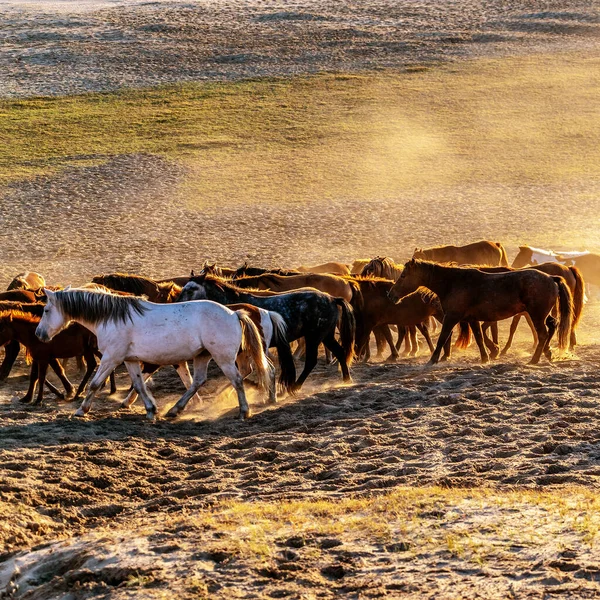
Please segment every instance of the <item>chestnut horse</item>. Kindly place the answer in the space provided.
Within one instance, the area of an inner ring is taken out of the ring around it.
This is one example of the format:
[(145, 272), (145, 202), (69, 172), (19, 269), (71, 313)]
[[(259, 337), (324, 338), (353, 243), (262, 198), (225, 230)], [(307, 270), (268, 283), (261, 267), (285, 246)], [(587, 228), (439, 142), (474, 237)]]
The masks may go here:
[[(542, 352), (551, 361), (550, 340), (558, 327), (559, 345), (566, 346), (571, 332), (573, 304), (570, 290), (562, 277), (553, 277), (533, 269), (528, 269), (498, 273), (487, 273), (475, 268), (441, 265), (427, 261), (412, 259), (407, 262), (400, 278), (390, 290), (390, 298), (396, 301), (421, 286), (427, 287), (438, 295), (445, 315), (437, 345), (429, 363), (437, 364), (442, 349), (457, 322), (465, 321), (470, 325), (480, 351), (482, 363), (488, 362), (489, 358), (484, 343), (480, 322), (502, 320), (524, 312), (529, 313), (538, 335), (538, 343), (530, 364), (538, 364)], [(558, 302), (559, 324), (550, 314)]]
[(303, 266), (298, 267), (297, 271), (304, 273), (315, 273), (339, 275), (350, 275), (350, 270), (347, 264), (336, 262), (328, 262), (326, 263), (317, 265), (309, 267)]
[(459, 265), (471, 264), (475, 265), (508, 266), (507, 254), (501, 243), (482, 240), (477, 242), (462, 246), (447, 245), (425, 249), (415, 249), (413, 258), (436, 262), (440, 263), (453, 262)]
[(303, 288), (312, 288), (336, 297), (342, 298), (353, 305), (360, 301), (360, 289), (354, 280), (334, 275), (310, 273), (286, 276), (268, 273), (262, 275), (245, 277), (235, 279), (235, 286), (246, 289), (251, 288), (262, 290), (268, 290), (276, 292), (284, 292), (296, 290)]
[(25, 306), (26, 311), (13, 309), (0, 312), (0, 346), (14, 339), (26, 347), (28, 355), (33, 361), (30, 374), (30, 384), (27, 394), (19, 401), (26, 403), (31, 401), (35, 392), (36, 384), (39, 385), (37, 398), (34, 404), (42, 404), (44, 388), (48, 366), (52, 366), (65, 388), (67, 398), (71, 398), (73, 391), (73, 386), (66, 377), (64, 371), (57, 359), (73, 357), (83, 355), (86, 361), (87, 367), (86, 373), (77, 390), (75, 398), (79, 396), (93, 372), (97, 364), (95, 358), (96, 340), (93, 334), (80, 325), (73, 324), (62, 331), (49, 343), (44, 343), (36, 337), (35, 332), (44, 311), (44, 305), (38, 304)]
[(22, 289), (29, 290), (38, 290), (44, 287), (46, 284), (44, 277), (36, 272), (31, 272), (27, 271), (19, 274), (12, 280), (7, 289), (8, 290)]
[[(401, 343), (406, 333), (407, 327), (417, 326), (425, 338), (432, 353), (434, 349), (426, 323), (431, 315), (443, 322), (443, 312), (438, 298), (429, 290), (421, 288), (401, 299), (398, 303), (394, 303), (388, 295), (394, 283), (390, 280), (377, 278), (362, 278), (357, 280), (360, 286), (363, 299), (363, 305), (356, 313), (357, 329), (356, 342), (357, 354), (362, 355), (368, 350), (369, 336), (376, 327), (391, 324), (397, 324)], [(387, 327), (386, 338), (390, 346), (391, 354), (386, 361), (395, 361), (398, 357), (398, 353)]]

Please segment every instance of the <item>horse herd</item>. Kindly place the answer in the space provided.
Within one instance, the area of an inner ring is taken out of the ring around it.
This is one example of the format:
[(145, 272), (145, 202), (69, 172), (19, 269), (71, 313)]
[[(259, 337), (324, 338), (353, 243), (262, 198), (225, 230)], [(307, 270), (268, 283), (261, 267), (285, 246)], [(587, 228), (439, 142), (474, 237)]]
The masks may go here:
[[(334, 262), (295, 270), (261, 269), (246, 265), (233, 270), (205, 263), (198, 274), (161, 280), (118, 273), (94, 277), (91, 282), (78, 288), (49, 288), (38, 273), (25, 273), (16, 277), (0, 298), (0, 344), (6, 348), (0, 371), (0, 381), (8, 377), (22, 345), (31, 364), (29, 389), (21, 402), (32, 402), (37, 387), (36, 405), (43, 401), (44, 385), (61, 398), (78, 398), (89, 384), (85, 398), (75, 414), (83, 417), (90, 409), (94, 396), (110, 377), (111, 393), (115, 393), (114, 370), (124, 362), (132, 381), (132, 388), (121, 406), (130, 407), (139, 394), (151, 420), (156, 416), (157, 405), (145, 382), (162, 365), (174, 364), (187, 390), (166, 415), (177, 416), (206, 380), (208, 364), (213, 359), (236, 390), (242, 419), (250, 414), (243, 381), (252, 371), (271, 403), (278, 400), (272, 349), (276, 350), (280, 388), (291, 394), (299, 390), (317, 363), (319, 347), (323, 344), (328, 362), (337, 361), (344, 381), (350, 381), (350, 368), (355, 357), (369, 360), (371, 333), (375, 336), (379, 357), (388, 344), (391, 362), (397, 359), (403, 342), (409, 355), (418, 353), (417, 330), (424, 337), (431, 353), (430, 364), (450, 359), (453, 329), (460, 329), (455, 347), (467, 347), (472, 333), (484, 363), (500, 355), (497, 321), (513, 317), (510, 334), (502, 353), (508, 352), (520, 316), (525, 316), (534, 334), (535, 348), (530, 362), (537, 363), (542, 355), (552, 359), (550, 343), (556, 332), (559, 349), (573, 348), (585, 300), (585, 282), (600, 285), (600, 256), (587, 252), (559, 254), (522, 245), (510, 268), (504, 247), (496, 242), (482, 241), (467, 245), (416, 249), (412, 258), (403, 265), (384, 257), (355, 261), (352, 266)], [(76, 391), (67, 377), (61, 360), (76, 357), (86, 372)], [(54, 370), (64, 387), (64, 395), (46, 379), (48, 367)], [(440, 322), (441, 331), (434, 347), (430, 331)], [(304, 367), (297, 377), (295, 358), (304, 355)], [(193, 361), (193, 378), (188, 370), (188, 360)], [(298, 342), (293, 353), (291, 343)]]

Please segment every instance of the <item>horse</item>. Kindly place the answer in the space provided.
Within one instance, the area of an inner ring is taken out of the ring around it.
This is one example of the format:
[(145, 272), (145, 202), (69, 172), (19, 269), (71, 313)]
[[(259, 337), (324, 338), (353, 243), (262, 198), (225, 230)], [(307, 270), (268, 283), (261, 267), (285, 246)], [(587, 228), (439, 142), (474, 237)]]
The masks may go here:
[[(397, 324), (401, 343), (408, 327), (417, 326), (424, 336), (432, 353), (434, 348), (425, 322), (433, 315), (443, 322), (443, 312), (438, 298), (428, 290), (421, 288), (395, 303), (390, 299), (388, 295), (394, 283), (390, 280), (374, 278), (358, 279), (364, 301), (361, 309), (356, 312), (357, 330), (356, 341), (357, 355), (361, 355), (367, 350), (370, 334), (377, 326), (392, 324)], [(398, 352), (391, 339), (388, 328), (389, 339), (385, 336), (392, 350), (387, 362), (396, 361), (398, 357)]]
[(146, 296), (151, 302), (160, 303), (172, 302), (179, 294), (181, 290), (172, 280), (159, 282), (147, 277), (132, 274), (115, 273), (111, 274), (92, 277), (92, 283), (99, 284), (114, 291), (125, 292), (137, 296)]
[[(304, 368), (296, 382), (294, 388), (298, 390), (316, 365), (319, 345), (323, 343), (332, 353), (340, 364), (344, 381), (351, 381), (349, 370), (354, 356), (354, 343), (356, 324), (352, 308), (343, 298), (334, 298), (317, 290), (301, 290), (285, 293), (277, 293), (239, 288), (233, 283), (205, 273), (201, 273), (191, 279), (182, 290), (179, 300), (184, 301), (199, 299), (210, 299), (222, 304), (245, 303), (279, 313), (286, 321), (288, 341), (294, 341), (304, 336), (306, 344), (306, 355)], [(339, 320), (340, 326), (340, 344), (335, 338), (335, 330)]]
[[(281, 372), (279, 382), (283, 389), (293, 395), (296, 374), (295, 367), (290, 347), (286, 337), (286, 324), (282, 317), (277, 313), (264, 310), (248, 304), (232, 304), (227, 306), (231, 311), (245, 310), (256, 326), (260, 334), (264, 352), (268, 354), (268, 350), (271, 345), (277, 348)], [(251, 361), (247, 351), (241, 351), (238, 355), (237, 362), (238, 368), (244, 379), (252, 372)], [(273, 369), (269, 384), (268, 403), (277, 403), (275, 372)], [(136, 391), (132, 388), (128, 395), (121, 404), (121, 408), (129, 408), (135, 401), (137, 397)], [(143, 372), (148, 375), (146, 381), (159, 369), (160, 365), (144, 365)]]
[[(248, 350), (261, 388), (266, 389), (272, 367), (265, 354), (258, 330), (245, 311), (233, 311), (214, 302), (195, 302), (172, 304), (156, 304), (139, 297), (111, 295), (99, 291), (71, 289), (57, 292), (46, 290), (48, 300), (35, 334), (43, 341), (49, 341), (73, 320), (96, 334), (102, 358), (98, 369), (91, 382), (86, 396), (75, 416), (84, 416), (89, 412), (95, 395), (109, 374), (121, 363), (125, 363), (136, 391), (143, 399), (148, 419), (155, 420), (157, 409), (154, 399), (146, 387), (139, 362), (154, 364), (177, 364), (182, 379), (186, 378), (189, 387), (180, 399), (167, 413), (167, 417), (176, 417), (207, 378), (207, 365), (212, 358), (230, 381), (237, 392), (241, 418), (250, 417), (250, 411), (246, 398), (242, 379), (235, 362), (240, 348)], [(186, 362), (193, 358), (194, 376), (191, 381)]]
[(7, 288), (8, 291), (17, 289), (32, 290), (37, 290), (43, 288), (46, 284), (44, 277), (38, 273), (26, 271), (15, 276)]
[(582, 275), (585, 279), (586, 283), (598, 286), (600, 285), (600, 255), (589, 252), (575, 256), (565, 253), (559, 253), (556, 258), (562, 264), (566, 266), (575, 267), (581, 271)]
[(367, 264), (372, 260), (368, 258), (363, 259), (355, 259), (350, 267), (350, 275), (357, 275), (361, 274), (364, 267)]
[[(551, 250), (547, 250), (525, 245), (519, 247), (519, 251), (511, 266), (514, 268), (518, 268), (552, 262), (557, 263), (563, 263), (560, 254)], [(590, 251), (574, 251), (564, 253), (564, 260), (571, 259), (590, 254)]]
[(299, 266), (296, 270), (303, 273), (316, 273), (338, 275), (350, 275), (350, 270), (347, 264), (339, 262), (329, 262), (309, 267), (305, 266)]
[(298, 275), (302, 273), (300, 271), (277, 268), (269, 269), (248, 266), (247, 261), (235, 271), (231, 278), (233, 281), (243, 277), (252, 276), (256, 276), (266, 274), (275, 274), (285, 276)]
[(360, 289), (354, 280), (329, 274), (305, 273), (296, 275), (286, 276), (276, 274), (266, 273), (261, 275), (244, 277), (235, 280), (235, 286), (246, 289), (251, 288), (262, 290), (268, 290), (276, 292), (284, 292), (296, 290), (303, 288), (312, 288), (336, 297), (342, 298), (353, 305), (360, 302)]
[[(412, 259), (407, 262), (400, 278), (390, 290), (390, 297), (394, 302), (423, 285), (438, 295), (444, 312), (442, 328), (436, 348), (428, 364), (437, 364), (443, 346), (450, 337), (455, 324), (464, 321), (470, 325), (480, 351), (482, 363), (487, 363), (489, 359), (483, 340), (480, 322), (502, 320), (523, 312), (528, 312), (538, 334), (538, 343), (530, 364), (538, 364), (542, 351), (550, 361), (552, 357), (549, 343), (557, 328), (560, 347), (566, 345), (571, 330), (573, 304), (570, 290), (562, 277), (554, 277), (533, 269), (528, 269), (498, 273), (486, 273), (476, 268), (441, 265), (428, 261)], [(559, 308), (559, 324), (550, 314), (558, 302)]]
[(403, 264), (397, 264), (391, 258), (377, 256), (364, 265), (360, 275), (364, 277), (372, 277), (388, 279), (394, 282), (399, 278), (403, 268)]
[[(96, 345), (93, 334), (79, 325), (73, 324), (63, 330), (49, 343), (40, 342), (35, 333), (46, 307), (41, 304), (30, 304), (0, 312), (0, 346), (10, 341), (17, 341), (27, 348), (27, 357), (33, 360), (30, 373), (30, 384), (27, 394), (19, 401), (26, 403), (31, 401), (35, 392), (36, 384), (39, 385), (37, 398), (34, 404), (38, 405), (42, 403), (47, 370), (51, 366), (65, 387), (66, 397), (59, 393), (59, 397), (76, 398), (80, 395), (96, 367), (95, 352)], [(64, 370), (57, 359), (74, 357), (82, 355), (86, 358), (87, 369), (74, 397), (72, 384), (66, 377)]]
[(477, 242), (461, 246), (450, 245), (434, 247), (426, 249), (415, 249), (413, 258), (442, 263), (454, 262), (459, 265), (469, 264), (476, 265), (503, 266), (508, 266), (507, 252), (501, 243), (482, 240)]

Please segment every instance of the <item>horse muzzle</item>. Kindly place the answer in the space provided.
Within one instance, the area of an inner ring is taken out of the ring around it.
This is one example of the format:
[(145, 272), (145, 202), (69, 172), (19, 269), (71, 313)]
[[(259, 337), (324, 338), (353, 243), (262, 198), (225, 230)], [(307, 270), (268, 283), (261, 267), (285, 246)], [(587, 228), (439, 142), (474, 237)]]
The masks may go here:
[(47, 342), (51, 339), (50, 338), (46, 330), (39, 327), (39, 326), (36, 328), (35, 335), (43, 342)]

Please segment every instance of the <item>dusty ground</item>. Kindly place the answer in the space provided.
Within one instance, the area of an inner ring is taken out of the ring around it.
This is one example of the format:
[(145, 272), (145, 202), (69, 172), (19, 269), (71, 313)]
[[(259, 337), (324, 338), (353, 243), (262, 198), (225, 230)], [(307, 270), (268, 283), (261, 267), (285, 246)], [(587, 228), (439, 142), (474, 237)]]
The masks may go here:
[[(27, 367), (20, 361), (9, 382), (0, 387), (0, 597), (49, 598), (392, 598), (599, 598), (600, 436), (597, 430), (600, 308), (594, 291), (585, 313), (576, 352), (550, 365), (526, 366), (530, 341), (523, 329), (513, 354), (489, 366), (479, 366), (473, 349), (434, 369), (424, 370), (425, 356), (395, 364), (355, 365), (352, 385), (342, 386), (335, 367), (320, 364), (301, 394), (268, 408), (252, 393), (254, 418), (242, 423), (235, 419), (235, 402), (227, 392), (214, 397), (223, 383), (215, 369), (204, 391), (206, 399), (174, 422), (147, 423), (139, 406), (126, 413), (117, 408), (129, 382), (120, 372), (118, 398), (101, 393), (88, 419), (73, 420), (74, 405), (48, 398), (44, 408), (25, 407), (17, 402), (27, 386)], [(207, 258), (233, 264), (246, 260), (267, 265), (290, 265), (384, 253), (401, 260), (417, 246), (485, 237), (505, 242), (511, 259), (519, 242), (569, 249), (579, 247), (597, 251), (598, 184), (593, 175), (545, 184), (522, 180), (484, 186), (461, 181), (451, 188), (431, 187), (407, 193), (397, 200), (365, 202), (348, 197), (303, 203), (286, 198), (265, 205), (233, 197), (229, 206), (190, 203), (184, 191), (189, 167), (156, 156), (128, 154), (2, 187), (0, 199), (0, 288), (19, 270), (35, 267), (55, 283), (80, 283), (99, 272), (119, 269), (159, 276), (183, 274)], [(112, 89), (178, 81), (334, 71), (398, 70), (474, 57), (598, 48), (598, 5), (588, 2), (362, 2), (105, 2), (0, 2), (0, 95), (16, 97)], [(183, 391), (172, 369), (156, 375), (154, 392), (163, 413)]]
[(596, 3), (578, 0), (519, 2), (469, 0), (449, 3), (384, 0), (351, 3), (332, 0), (278, 1), (217, 0), (196, 2), (26, 2), (0, 1), (0, 89), (3, 96), (60, 94), (144, 86), (188, 80), (290, 75), (323, 71), (354, 71), (393, 68), (486, 55), (593, 47), (598, 34), (599, 13)]

